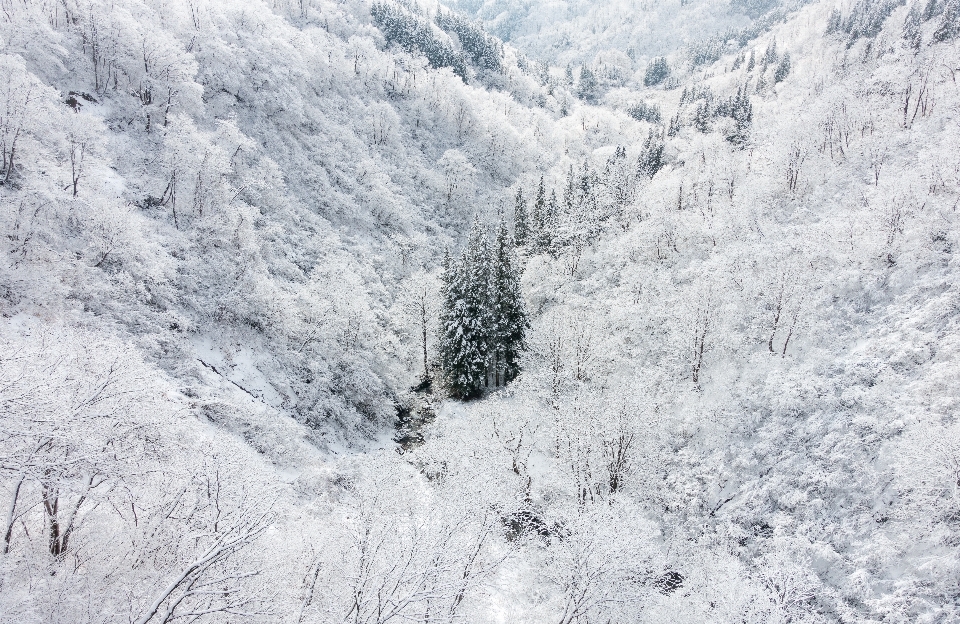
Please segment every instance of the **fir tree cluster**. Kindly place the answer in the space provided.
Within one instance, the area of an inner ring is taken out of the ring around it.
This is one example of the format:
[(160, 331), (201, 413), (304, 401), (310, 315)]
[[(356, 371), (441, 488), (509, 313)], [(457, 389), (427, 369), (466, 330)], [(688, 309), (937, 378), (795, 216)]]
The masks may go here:
[[(728, 141), (737, 145), (744, 145), (748, 140), (753, 118), (753, 110), (746, 84), (739, 86), (736, 94), (724, 100), (716, 98), (710, 88), (696, 86), (690, 89), (684, 88), (680, 100), (680, 109), (675, 117), (671, 117), (666, 136), (676, 136), (683, 124), (681, 112), (685, 106), (694, 106), (693, 116), (690, 120), (692, 126), (702, 134), (711, 131), (712, 120), (722, 117), (728, 117), (734, 122), (727, 132), (726, 137)], [(768, 59), (773, 58), (772, 62), (780, 61), (776, 75), (781, 81), (785, 76), (785, 72), (789, 72), (789, 54), (778, 58), (774, 42), (764, 55), (764, 70)], [(755, 61), (752, 51), (746, 71), (751, 71)], [(758, 84), (758, 89), (763, 81), (762, 72)]]
[(529, 324), (520, 284), (520, 273), (515, 257), (515, 242), (502, 218), (499, 223), (493, 246), (489, 244), (484, 226), (476, 218), (467, 245), (459, 259), (446, 258), (442, 280), (442, 306), (440, 323), (439, 362), (445, 386), (452, 397), (464, 400), (478, 397), (486, 387), (500, 387), (515, 379), (521, 370), (521, 354), (526, 348), (526, 334)]
[(503, 70), (503, 45), (501, 41), (487, 34), (480, 25), (456, 13), (441, 10), (437, 15), (435, 20), (437, 25), (446, 32), (455, 34), (459, 40), (462, 49), (474, 66), (479, 69), (499, 72)]
[(670, 68), (667, 61), (664, 57), (655, 57), (646, 68), (644, 78), (644, 85), (649, 87), (661, 84), (670, 75)]
[(662, 114), (660, 108), (653, 104), (648, 104), (645, 102), (640, 102), (627, 109), (627, 114), (637, 121), (644, 121), (655, 124), (660, 124), (662, 121)]
[(559, 207), (555, 191), (551, 191), (551, 196), (547, 198), (546, 189), (543, 176), (541, 178), (532, 205), (529, 209), (522, 188), (518, 189), (515, 204), (514, 221), (515, 243), (518, 247), (526, 247), (533, 253), (543, 253), (552, 249), (559, 220)]
[(468, 79), (465, 54), (456, 52), (450, 44), (437, 36), (431, 23), (396, 5), (384, 2), (375, 2), (370, 9), (374, 24), (380, 29), (388, 43), (396, 44), (411, 54), (423, 54), (433, 68), (449, 67), (466, 83)]

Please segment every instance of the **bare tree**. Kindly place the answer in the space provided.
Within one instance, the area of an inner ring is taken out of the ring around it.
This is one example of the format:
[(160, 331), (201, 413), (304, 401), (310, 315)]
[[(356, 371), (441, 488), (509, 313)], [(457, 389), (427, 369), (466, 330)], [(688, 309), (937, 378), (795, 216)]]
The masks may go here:
[(801, 145), (793, 144), (788, 155), (787, 176), (787, 183), (788, 189), (792, 192), (796, 192), (802, 165), (806, 157), (806, 151)]
[(699, 385), (701, 375), (704, 363), (704, 356), (709, 350), (709, 340), (714, 327), (716, 308), (712, 286), (707, 286), (697, 295), (691, 319), (692, 324), (690, 328), (691, 338), (689, 345), (689, 361), (691, 368), (691, 379), (695, 385)]
[[(243, 557), (244, 552), (254, 544), (272, 522), (273, 515), (269, 505), (251, 505), (243, 498), (231, 501), (222, 491), (224, 484), (218, 471), (212, 474), (196, 474), (187, 485), (152, 509), (152, 517), (144, 520), (147, 525), (166, 524), (161, 531), (154, 525), (152, 537), (165, 540), (159, 547), (169, 552), (177, 564), (170, 563), (171, 572), (136, 620), (136, 624), (166, 623), (182, 619), (192, 621), (208, 616), (237, 616), (268, 615), (271, 610), (267, 604), (269, 595), (263, 587), (249, 587), (262, 572)], [(171, 520), (180, 519), (189, 529), (178, 539), (170, 530)]]

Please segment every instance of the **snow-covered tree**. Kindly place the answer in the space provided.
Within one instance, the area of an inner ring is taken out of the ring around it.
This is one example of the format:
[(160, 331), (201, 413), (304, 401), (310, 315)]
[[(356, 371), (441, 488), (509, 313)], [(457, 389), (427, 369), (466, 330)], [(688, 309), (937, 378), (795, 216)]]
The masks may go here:
[(515, 259), (514, 243), (505, 223), (501, 218), (492, 252), (492, 267), (490, 279), (491, 333), (491, 350), (494, 369), (494, 382), (496, 386), (505, 385), (515, 379), (521, 369), (521, 354), (526, 348), (526, 333), (529, 323), (520, 283), (519, 268)]

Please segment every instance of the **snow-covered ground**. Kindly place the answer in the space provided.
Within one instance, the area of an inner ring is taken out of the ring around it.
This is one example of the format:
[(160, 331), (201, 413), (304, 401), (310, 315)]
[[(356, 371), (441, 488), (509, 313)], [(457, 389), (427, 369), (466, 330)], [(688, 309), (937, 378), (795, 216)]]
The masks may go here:
[[(6, 5), (0, 19), (0, 431), (0, 622), (562, 622), (960, 622), (960, 457), (957, 252), (960, 191), (960, 53), (956, 2), (810, 4), (452, 2), (510, 39), (497, 70), (467, 59), (463, 76), (391, 41), (376, 25), (367, 1), (73, 1)], [(394, 441), (398, 413), (428, 405), (412, 388), (423, 378), (423, 332), (430, 361), (436, 359), (439, 273), (446, 250), (456, 257), (472, 220), (511, 219), (518, 189), (532, 202), (541, 181), (558, 210), (539, 242), (517, 250), (530, 326), (520, 379), (471, 403), (448, 400), (438, 381), (419, 431), (425, 442), (402, 448)], [(434, 3), (391, 4), (453, 51), (471, 44), (433, 24)], [(645, 80), (652, 55), (665, 56), (669, 79)]]

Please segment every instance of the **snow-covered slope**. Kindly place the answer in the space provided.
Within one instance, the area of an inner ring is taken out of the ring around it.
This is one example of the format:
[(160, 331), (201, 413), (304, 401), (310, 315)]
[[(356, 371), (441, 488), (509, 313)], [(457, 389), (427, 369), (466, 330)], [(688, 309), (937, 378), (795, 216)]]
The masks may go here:
[[(0, 17), (0, 144), (4, 157), (0, 205), (0, 481), (5, 535), (0, 560), (0, 619), (13, 622), (313, 621), (626, 622), (951, 622), (960, 619), (957, 382), (957, 209), (960, 198), (960, 54), (956, 3), (814, 2), (769, 14), (776, 6), (710, 3), (454, 3), (513, 40), (496, 67), (437, 63), (424, 39), (406, 43), (376, 25), (369, 2), (72, 1), (11, 4)], [(516, 190), (534, 198), (540, 179), (559, 202), (548, 245), (520, 249), (532, 326), (522, 377), (506, 389), (468, 405), (408, 391), (422, 376), (422, 306), (437, 312), (436, 276), (446, 248), (457, 251), (474, 216), (511, 218)], [(436, 5), (389, 4), (437, 45), (461, 52), (465, 42), (435, 25)], [(398, 407), (419, 411), (424, 445), (399, 447), (390, 439)], [(666, 56), (670, 80), (644, 80), (651, 56)], [(716, 47), (716, 34), (743, 37)]]

